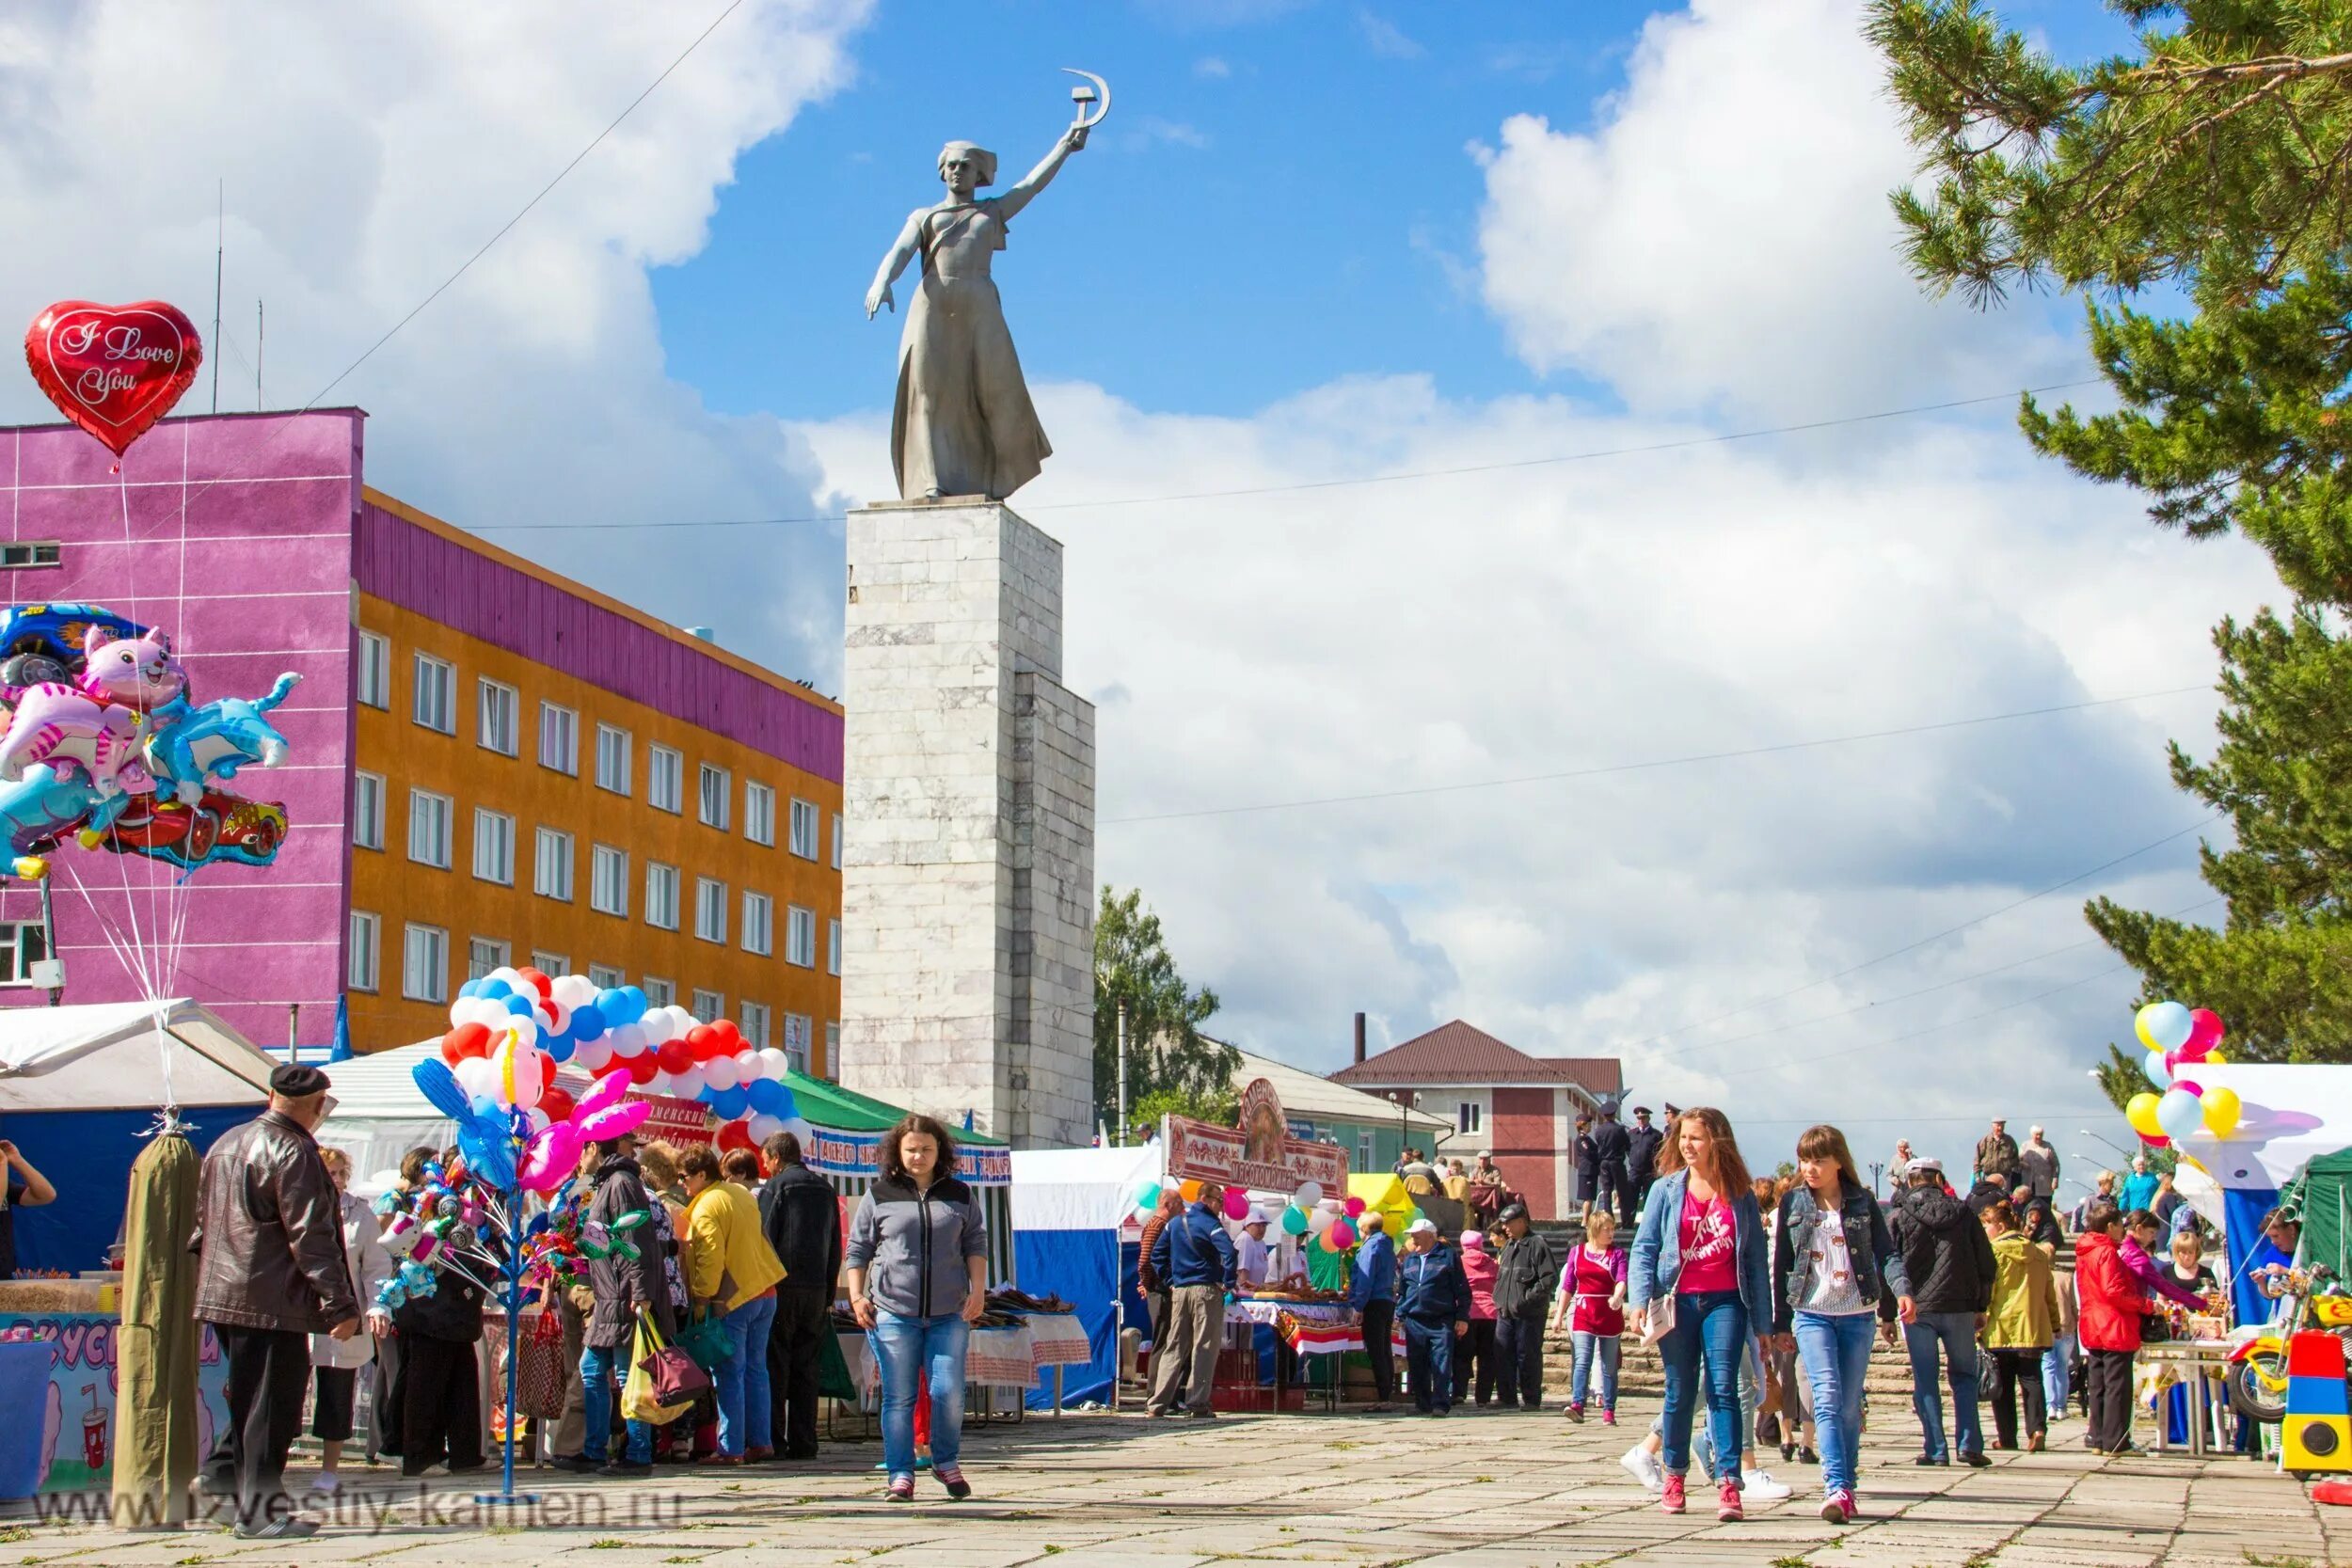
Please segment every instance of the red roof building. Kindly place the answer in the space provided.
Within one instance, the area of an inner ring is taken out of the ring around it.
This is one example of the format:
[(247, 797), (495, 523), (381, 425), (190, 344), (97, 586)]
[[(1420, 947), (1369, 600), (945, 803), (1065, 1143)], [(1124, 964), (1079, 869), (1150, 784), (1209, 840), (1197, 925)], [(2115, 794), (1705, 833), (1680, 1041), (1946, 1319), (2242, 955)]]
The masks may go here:
[(1454, 1126), (1434, 1153), (1467, 1159), (1489, 1148), (1510, 1185), (1523, 1193), (1535, 1219), (1554, 1219), (1571, 1211), (1574, 1197), (1574, 1127), (1577, 1115), (1623, 1095), (1622, 1063), (1618, 1059), (1533, 1056), (1457, 1019), (1367, 1059), (1360, 1054), (1354, 1065), (1330, 1075), (1335, 1082), (1440, 1117)]

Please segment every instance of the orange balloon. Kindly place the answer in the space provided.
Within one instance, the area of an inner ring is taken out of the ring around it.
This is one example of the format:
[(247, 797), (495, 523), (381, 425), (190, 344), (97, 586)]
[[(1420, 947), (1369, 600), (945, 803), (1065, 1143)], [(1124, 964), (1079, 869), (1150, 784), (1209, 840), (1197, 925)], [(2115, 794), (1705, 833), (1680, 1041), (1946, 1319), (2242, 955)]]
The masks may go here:
[(1186, 1179), (1181, 1182), (1179, 1188), (1180, 1195), (1187, 1204), (1199, 1200), (1202, 1186), (1201, 1181), (1197, 1179)]

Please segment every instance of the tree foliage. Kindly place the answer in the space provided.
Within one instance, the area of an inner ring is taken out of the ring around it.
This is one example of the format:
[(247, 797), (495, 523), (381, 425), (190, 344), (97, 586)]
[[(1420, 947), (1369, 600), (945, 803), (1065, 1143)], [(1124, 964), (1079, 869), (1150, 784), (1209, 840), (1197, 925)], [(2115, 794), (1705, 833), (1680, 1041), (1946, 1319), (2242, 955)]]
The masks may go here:
[[(2086, 912), (2098, 933), (2142, 973), (2140, 1001), (2167, 995), (2216, 1009), (2231, 1024), (2231, 1050), (2253, 1060), (2352, 1060), (2352, 654), (2343, 635), (2352, 606), (2352, 439), (2344, 408), (2352, 364), (2352, 0), (2107, 0), (2134, 28), (2137, 51), (2081, 65), (2055, 61), (1978, 0), (1873, 0), (1870, 25), (1924, 167), (1922, 184), (1892, 195), (1913, 268), (1925, 285), (1991, 304), (2014, 286), (2058, 286), (2084, 293), (2091, 351), (2120, 406), (2093, 416), (2025, 399), (2020, 424), (2032, 446), (2090, 478), (2142, 491), (2154, 523), (2201, 539), (2234, 530), (2267, 551), (2294, 602), (2216, 628), (2224, 704), (2217, 750), (2202, 762), (2172, 747), (2173, 780), (2231, 821), (2235, 846), (2203, 852), (2203, 875), (2228, 906), (2220, 930), (2095, 899)], [(2101, 1074), (2118, 1102), (2147, 1086), (2126, 1050)]]
[(1165, 1096), (1181, 1104), (1213, 1104), (1219, 1094), (1231, 1097), (1231, 1077), (1241, 1062), (1237, 1050), (1202, 1035), (1200, 1028), (1218, 1008), (1214, 990), (1188, 987), (1168, 949), (1158, 916), (1143, 906), (1139, 889), (1120, 895), (1106, 884), (1102, 891), (1095, 931), (1094, 1089), (1099, 1119), (1109, 1122), (1117, 1117), (1119, 1076), (1119, 1020), (1122, 1002), (1126, 1019), (1128, 1099), (1131, 1121), (1140, 1122), (1142, 1105), (1149, 1097)]

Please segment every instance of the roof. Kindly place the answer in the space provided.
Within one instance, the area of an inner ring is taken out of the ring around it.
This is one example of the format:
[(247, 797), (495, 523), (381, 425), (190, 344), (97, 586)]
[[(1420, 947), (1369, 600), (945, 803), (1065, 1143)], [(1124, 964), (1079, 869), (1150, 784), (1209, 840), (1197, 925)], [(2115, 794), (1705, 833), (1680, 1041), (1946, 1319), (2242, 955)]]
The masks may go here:
[(170, 1100), (180, 1106), (256, 1105), (266, 1101), (268, 1077), (278, 1064), (220, 1018), (190, 1000), (172, 999), (50, 1007), (20, 1007), (0, 1011), (0, 1112), (160, 1109), (168, 1071)]
[(1335, 1083), (1360, 1087), (1428, 1085), (1554, 1084), (1578, 1086), (1597, 1097), (1613, 1097), (1623, 1093), (1622, 1062), (1615, 1057), (1578, 1058), (1530, 1055), (1458, 1019), (1330, 1075)]
[(1452, 1121), (1419, 1111), (1403, 1113), (1391, 1101), (1268, 1058), (1244, 1052), (1232, 1078), (1236, 1092), (1255, 1079), (1268, 1079), (1288, 1116), (1307, 1120), (1376, 1126), (1403, 1121), (1422, 1132), (1440, 1132), (1453, 1131)]

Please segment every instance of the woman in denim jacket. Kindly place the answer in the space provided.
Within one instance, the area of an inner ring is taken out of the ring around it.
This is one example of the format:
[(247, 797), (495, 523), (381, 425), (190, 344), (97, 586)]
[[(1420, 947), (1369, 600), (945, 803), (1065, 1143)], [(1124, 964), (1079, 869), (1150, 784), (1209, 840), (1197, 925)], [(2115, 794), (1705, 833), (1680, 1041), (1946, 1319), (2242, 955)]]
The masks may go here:
[(1903, 1258), (1873, 1193), (1861, 1181), (1842, 1132), (1823, 1123), (1808, 1129), (1797, 1142), (1800, 1180), (1781, 1199), (1772, 1263), (1774, 1326), (1780, 1346), (1799, 1352), (1808, 1379), (1823, 1471), (1822, 1519), (1838, 1524), (1853, 1521), (1864, 1387), (1869, 1354), (1873, 1308), (1893, 1344), (1895, 1319), (1910, 1323), (1915, 1313)]
[(1662, 1317), (1672, 1321), (1657, 1340), (1664, 1366), (1662, 1510), (1683, 1513), (1692, 1429), (1702, 1370), (1720, 1492), (1719, 1518), (1727, 1522), (1741, 1518), (1740, 1456), (1747, 1443), (1738, 1371), (1752, 1340), (1768, 1347), (1772, 1320), (1768, 1249), (1761, 1215), (1728, 1120), (1719, 1109), (1697, 1107), (1683, 1111), (1658, 1157), (1659, 1177), (1645, 1203), (1631, 1254), (1628, 1306), (1656, 1326)]

